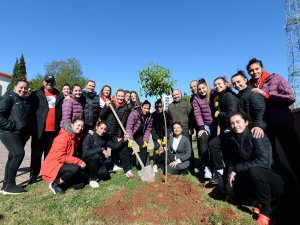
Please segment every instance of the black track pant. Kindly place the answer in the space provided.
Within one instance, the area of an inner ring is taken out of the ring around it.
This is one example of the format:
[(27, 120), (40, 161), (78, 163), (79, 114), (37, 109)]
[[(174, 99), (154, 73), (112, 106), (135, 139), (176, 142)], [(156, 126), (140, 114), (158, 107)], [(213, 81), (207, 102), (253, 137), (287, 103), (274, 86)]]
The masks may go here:
[(18, 134), (13, 133), (9, 132), (10, 133), (1, 133), (0, 135), (0, 139), (9, 152), (8, 157), (8, 159), (5, 167), (4, 182), (9, 183), (15, 183), (15, 178), (19, 167), (25, 155), (24, 147), (27, 141), (29, 136)]
[(31, 167), (30, 175), (37, 176), (38, 176), (40, 172), (42, 159), (41, 160), (43, 153), (44, 155), (44, 159), (45, 159), (52, 145), (54, 139), (56, 135), (55, 136), (55, 132), (43, 132), (41, 138), (39, 139), (33, 136), (32, 138), (31, 147), (31, 158), (30, 169)]
[(65, 184), (72, 184), (79, 183), (81, 180), (80, 176), (81, 172), (81, 167), (75, 164), (71, 164), (65, 163), (60, 169), (58, 174), (57, 179), (59, 179), (63, 180)]
[(229, 155), (228, 153), (228, 149), (229, 147), (227, 143), (227, 135), (225, 134), (220, 134), (220, 135), (215, 137), (209, 141), (209, 149), (212, 162), (216, 170), (223, 169), (224, 169), (224, 163), (227, 164)]
[(197, 145), (198, 153), (200, 160), (200, 165), (199, 170), (202, 171), (206, 166), (210, 166), (209, 153), (208, 143), (209, 137), (210, 136), (205, 133), (204, 133), (199, 137), (197, 137)]
[(90, 180), (96, 180), (99, 178), (105, 177), (108, 176), (108, 168), (109, 164), (108, 159), (105, 159), (105, 161), (102, 160), (102, 156), (100, 154), (96, 154), (89, 157), (83, 159), (85, 162), (87, 166), (87, 169), (89, 173)]

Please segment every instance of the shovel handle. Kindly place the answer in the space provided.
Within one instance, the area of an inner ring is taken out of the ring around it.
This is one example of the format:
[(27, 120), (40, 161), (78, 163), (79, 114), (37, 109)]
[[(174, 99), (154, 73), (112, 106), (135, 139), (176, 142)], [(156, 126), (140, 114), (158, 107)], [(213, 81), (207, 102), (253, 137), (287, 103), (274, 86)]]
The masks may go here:
[[(117, 114), (116, 113), (116, 112), (113, 106), (111, 104), (109, 105), (113, 113), (121, 128), (125, 135), (126, 131), (124, 127)], [(145, 167), (139, 155), (134, 148), (132, 148), (134, 153), (136, 156), (143, 170)]]

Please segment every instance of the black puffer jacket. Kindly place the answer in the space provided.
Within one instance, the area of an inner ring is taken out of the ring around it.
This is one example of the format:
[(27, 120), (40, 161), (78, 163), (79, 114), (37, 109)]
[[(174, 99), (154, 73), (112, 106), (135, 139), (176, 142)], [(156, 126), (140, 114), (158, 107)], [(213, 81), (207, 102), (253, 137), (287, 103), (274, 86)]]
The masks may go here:
[(263, 129), (264, 131), (266, 128), (266, 124), (263, 119), (266, 106), (265, 103), (264, 97), (260, 94), (252, 92), (252, 87), (248, 86), (248, 87), (238, 93), (239, 100), (238, 104), (238, 108), (239, 112), (242, 112), (246, 114), (249, 118), (251, 123), (251, 127), (259, 127)]
[[(165, 135), (165, 128), (164, 122), (163, 113), (159, 113), (155, 111), (155, 112), (152, 113), (153, 122), (152, 123), (152, 137), (155, 141), (159, 139), (161, 139), (162, 140)], [(167, 136), (169, 137), (172, 127), (172, 118), (168, 112), (165, 112), (167, 128)]]
[(88, 158), (96, 154), (101, 154), (103, 150), (103, 149), (107, 149), (107, 147), (108, 147), (115, 150), (116, 149), (118, 149), (125, 145), (128, 142), (122, 141), (114, 141), (106, 135), (100, 136), (95, 132), (94, 131), (93, 135), (89, 134), (88, 133), (83, 142), (82, 148), (83, 154), (83, 159)]
[[(100, 118), (106, 122), (108, 126), (107, 129), (107, 134), (112, 137), (123, 137), (123, 132), (121, 128), (118, 123), (118, 122), (110, 108), (111, 107), (104, 106), (100, 113)], [(124, 127), (125, 128), (129, 113), (130, 112), (127, 105), (125, 101), (124, 100), (124, 104), (119, 105), (121, 106), (116, 107), (115, 103), (113, 101), (111, 102), (118, 116)]]
[(242, 134), (236, 134), (233, 132), (228, 135), (231, 135), (228, 140), (231, 147), (230, 150), (230, 155), (229, 172), (233, 170), (238, 173), (245, 173), (252, 167), (271, 168), (272, 160), (272, 149), (270, 141), (266, 135), (262, 138), (254, 138), (250, 130), (246, 129)]
[[(47, 99), (45, 95), (44, 87), (41, 87), (41, 88), (37, 90), (32, 92), (30, 96), (30, 100), (32, 107), (32, 135), (38, 138), (40, 138), (42, 134), (44, 131), (47, 115), (48, 115), (49, 107)], [(60, 124), (62, 117), (62, 111), (63, 95), (60, 95), (60, 93), (57, 89), (53, 89), (56, 95), (55, 108), (55, 132), (57, 135), (60, 130)]]
[(31, 125), (30, 116), (30, 110), (31, 108), (30, 103), (28, 99), (28, 96), (21, 97), (16, 93), (12, 90), (9, 90), (5, 95), (0, 97), (0, 132), (29, 133), (30, 131), (30, 123)]
[(229, 122), (228, 119), (230, 115), (238, 111), (238, 100), (237, 95), (233, 92), (230, 90), (228, 89), (218, 95), (220, 95), (220, 112), (218, 116), (219, 120), (219, 123), (221, 131), (223, 131), (226, 129), (230, 128)]
[(97, 120), (98, 122), (100, 112), (99, 97), (96, 92), (88, 92), (84, 90), (81, 97), (81, 101), (84, 111), (83, 115), (84, 117), (85, 125), (88, 129), (92, 129), (95, 127)]

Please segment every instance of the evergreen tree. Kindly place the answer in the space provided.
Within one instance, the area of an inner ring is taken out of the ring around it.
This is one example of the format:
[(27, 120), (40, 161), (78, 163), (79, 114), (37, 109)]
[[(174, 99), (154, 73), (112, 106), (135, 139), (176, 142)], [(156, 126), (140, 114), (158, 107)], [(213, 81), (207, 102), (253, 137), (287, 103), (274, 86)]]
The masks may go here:
[(15, 83), (18, 78), (17, 79), (19, 72), (19, 62), (18, 58), (17, 58), (15, 63), (12, 75), (12, 78), (7, 88), (7, 91), (11, 90), (12, 89), (13, 89)]
[(19, 71), (18, 73), (20, 77), (22, 77), (20, 76), (26, 77), (27, 74), (26, 69), (25, 60), (23, 54), (22, 54), (20, 58), (19, 67)]

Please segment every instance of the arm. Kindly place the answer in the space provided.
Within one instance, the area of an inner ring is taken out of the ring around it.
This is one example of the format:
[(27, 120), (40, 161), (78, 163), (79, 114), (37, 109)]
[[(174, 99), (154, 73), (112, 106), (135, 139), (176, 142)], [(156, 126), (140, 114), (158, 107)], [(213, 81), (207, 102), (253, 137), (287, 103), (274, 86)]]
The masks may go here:
[(85, 138), (83, 142), (82, 147), (83, 157), (87, 158), (96, 154), (100, 154), (102, 151), (102, 146), (94, 146), (94, 142), (93, 137), (92, 135), (88, 134)]
[(232, 114), (238, 111), (238, 100), (236, 96), (232, 93), (230, 92), (226, 94), (226, 98), (223, 100), (225, 100), (224, 105), (225, 105), (225, 109), (220, 109), (222, 110), (217, 117), (222, 118), (225, 120)]
[(201, 130), (204, 130), (204, 123), (201, 111), (201, 109), (200, 102), (199, 104), (196, 98), (198, 97), (194, 97), (193, 103), (194, 113), (195, 118), (198, 128), (199, 126)]
[(149, 142), (150, 135), (151, 133), (153, 120), (152, 115), (150, 115), (147, 122), (146, 127), (147, 125), (146, 130), (143, 136), (144, 141)]
[(64, 124), (67, 123), (71, 123), (72, 119), (73, 107), (73, 100), (71, 99), (67, 99), (63, 102), (62, 107), (62, 114), (61, 127), (64, 127)]
[[(183, 149), (181, 149), (181, 152), (183, 152), (182, 156), (181, 154), (179, 158), (181, 162), (183, 162), (189, 160), (191, 156), (191, 146), (189, 141), (188, 138), (187, 138), (184, 136), (182, 136), (182, 140), (180, 141), (183, 141)], [(178, 152), (178, 149), (177, 150)]]
[(0, 98), (0, 128), (4, 130), (13, 131), (15, 128), (15, 121), (14, 121), (8, 117), (11, 112), (12, 104), (9, 96), (5, 95)]
[(250, 111), (253, 116), (252, 127), (259, 127), (264, 130), (266, 129), (266, 125), (264, 121), (263, 122), (263, 118), (265, 110), (266, 107), (264, 97), (259, 94), (251, 92), (249, 101)]
[(130, 139), (133, 139), (133, 134), (134, 126), (136, 123), (136, 117), (138, 117), (138, 115), (136, 111), (134, 110), (133, 109), (129, 115), (126, 125), (126, 131), (128, 135), (129, 140)]

